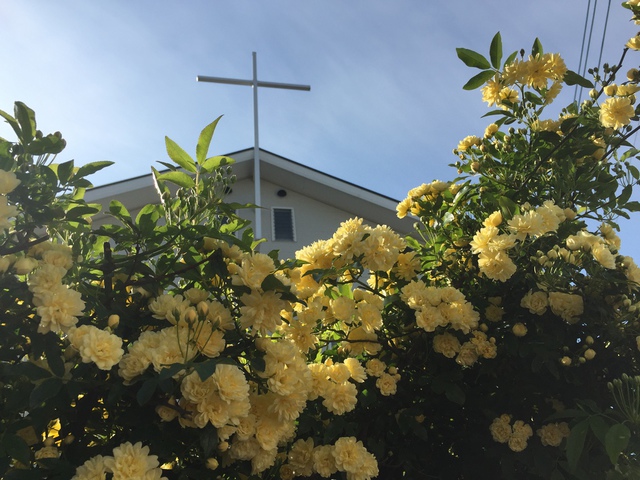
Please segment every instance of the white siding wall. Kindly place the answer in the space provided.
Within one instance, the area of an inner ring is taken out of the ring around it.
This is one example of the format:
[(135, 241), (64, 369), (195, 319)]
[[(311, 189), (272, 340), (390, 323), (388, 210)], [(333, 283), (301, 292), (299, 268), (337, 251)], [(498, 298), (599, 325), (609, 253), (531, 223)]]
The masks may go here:
[[(262, 236), (268, 240), (260, 250), (265, 253), (274, 249), (280, 251), (280, 258), (292, 258), (297, 250), (318, 240), (330, 238), (342, 222), (356, 216), (348, 212), (332, 207), (289, 189), (284, 189), (288, 194), (284, 197), (278, 197), (277, 192), (283, 188), (275, 184), (263, 181), (261, 188), (262, 220)], [(273, 241), (271, 211), (272, 207), (292, 208), (294, 212), (294, 222), (296, 242), (286, 241)], [(246, 179), (233, 185), (231, 194), (226, 197), (228, 201), (241, 203), (252, 202), (254, 185), (252, 180)], [(241, 217), (253, 221), (254, 211), (250, 209), (237, 212)], [(305, 185), (300, 185), (302, 191)]]

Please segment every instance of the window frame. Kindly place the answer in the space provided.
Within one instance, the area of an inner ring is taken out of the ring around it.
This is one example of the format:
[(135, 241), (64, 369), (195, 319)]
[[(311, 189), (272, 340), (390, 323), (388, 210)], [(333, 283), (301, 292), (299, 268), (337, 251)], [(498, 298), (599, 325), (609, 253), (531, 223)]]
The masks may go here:
[[(271, 207), (271, 220), (272, 232), (271, 236), (273, 241), (290, 242), (296, 242), (297, 240), (296, 232), (295, 213), (293, 207), (286, 207), (278, 206), (276, 207)], [(291, 225), (291, 238), (278, 238), (276, 226), (276, 211), (288, 211), (290, 215)]]

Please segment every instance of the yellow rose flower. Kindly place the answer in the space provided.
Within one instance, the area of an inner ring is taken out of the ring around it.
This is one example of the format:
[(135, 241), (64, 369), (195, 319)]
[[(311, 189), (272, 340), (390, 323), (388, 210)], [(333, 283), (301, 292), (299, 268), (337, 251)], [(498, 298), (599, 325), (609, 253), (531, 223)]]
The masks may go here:
[(626, 46), (631, 49), (634, 50), (640, 50), (640, 35), (636, 35), (638, 36), (633, 37), (627, 42)]
[(617, 129), (629, 124), (631, 119), (636, 113), (629, 97), (608, 98), (600, 107), (600, 122), (605, 127)]

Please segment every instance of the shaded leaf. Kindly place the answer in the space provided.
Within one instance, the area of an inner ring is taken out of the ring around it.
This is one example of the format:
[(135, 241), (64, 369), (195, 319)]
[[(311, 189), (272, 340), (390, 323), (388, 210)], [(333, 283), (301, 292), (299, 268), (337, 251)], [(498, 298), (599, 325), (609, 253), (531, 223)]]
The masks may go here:
[(608, 430), (605, 437), (605, 448), (612, 464), (616, 465), (619, 455), (627, 448), (631, 434), (629, 428), (623, 424), (614, 424)]
[(502, 214), (505, 218), (509, 219), (516, 215), (519, 210), (518, 205), (513, 201), (507, 197), (502, 196), (498, 198), (498, 203), (501, 209)]
[(600, 416), (594, 415), (589, 418), (590, 427), (594, 434), (600, 441), (604, 445), (606, 445), (606, 441), (605, 438), (609, 427), (604, 419)]
[(578, 465), (580, 457), (582, 454), (587, 433), (590, 427), (589, 419), (584, 419), (572, 428), (566, 444), (566, 454), (570, 470), (574, 472)]
[(120, 201), (116, 200), (112, 200), (109, 205), (109, 210), (112, 215), (120, 220), (124, 223), (130, 226), (134, 226), (129, 212), (125, 206)]
[(152, 397), (155, 392), (158, 383), (156, 379), (152, 378), (144, 382), (141, 386), (136, 395), (136, 399), (139, 405), (141, 406), (147, 403)]
[(9, 457), (14, 459), (26, 465), (30, 463), (31, 450), (25, 441), (20, 437), (18, 435), (5, 433), (5, 434), (1, 436), (2, 442), (0, 445), (0, 449)]
[(21, 138), (23, 145), (27, 145), (36, 135), (36, 127), (35, 112), (24, 104), (23, 102), (17, 101), (14, 105), (14, 112), (15, 118), (20, 126), (21, 132)]
[(155, 204), (148, 204), (143, 207), (140, 211), (136, 217), (136, 222), (142, 234), (146, 235), (151, 234), (157, 224), (157, 222), (161, 216), (161, 212), (162, 206)]
[(200, 444), (202, 448), (203, 452), (205, 458), (210, 457), (212, 452), (217, 446), (219, 442), (218, 434), (216, 428), (209, 424), (200, 434)]
[(70, 179), (72, 175), (74, 167), (74, 160), (69, 160), (69, 161), (58, 164), (56, 170), (57, 176), (59, 180), (62, 184), (66, 184)]
[(20, 139), (21, 136), (21, 132), (19, 124), (14, 117), (5, 112), (1, 110), (0, 111), (0, 116), (2, 116), (12, 128), (16, 134)]
[(462, 406), (465, 402), (466, 398), (465, 392), (456, 384), (450, 383), (445, 386), (445, 396), (451, 401)]
[(47, 400), (58, 394), (63, 384), (61, 379), (53, 377), (44, 380), (34, 388), (30, 395), (29, 402), (30, 408), (35, 408), (39, 406)]

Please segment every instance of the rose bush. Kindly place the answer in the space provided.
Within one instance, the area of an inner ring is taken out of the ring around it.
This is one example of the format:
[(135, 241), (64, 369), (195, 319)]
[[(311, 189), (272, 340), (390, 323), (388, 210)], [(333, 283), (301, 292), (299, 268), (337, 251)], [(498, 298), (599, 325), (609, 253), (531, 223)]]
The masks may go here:
[[(640, 418), (640, 268), (621, 253), (615, 219), (640, 209), (631, 196), (640, 174), (631, 161), (639, 153), (628, 141), (639, 128), (636, 101), (640, 73), (634, 68), (621, 80), (622, 61), (639, 43), (632, 38), (618, 64), (594, 71), (590, 81), (567, 69), (560, 55), (545, 53), (537, 39), (528, 58), (516, 52), (503, 61), (500, 34), (491, 42), (489, 58), (462, 47), (457, 54), (470, 67), (481, 69), (464, 88), (480, 88), (495, 121), (480, 136), (466, 136), (455, 149), (458, 177), (452, 182), (436, 181), (413, 188), (398, 207), (398, 215), (416, 217), (416, 233), (404, 239), (385, 226), (371, 226), (356, 218), (343, 223), (332, 237), (309, 244), (288, 261), (260, 252), (249, 225), (234, 213), (243, 206), (224, 203), (222, 194), (233, 181), (230, 158), (207, 155), (218, 120), (203, 129), (193, 158), (167, 137), (168, 170), (152, 172), (161, 201), (143, 208), (135, 218), (116, 200), (108, 207), (115, 222), (92, 229), (91, 218), (100, 208), (83, 201), (88, 175), (108, 165), (105, 161), (77, 167), (72, 162), (54, 163), (65, 144), (60, 134), (44, 135), (37, 130), (34, 112), (18, 101), (13, 115), (0, 112), (16, 133), (17, 141), (0, 140), (0, 466), (3, 479), (64, 479), (347, 478), (537, 478), (568, 479), (637, 478)], [(590, 100), (564, 108), (556, 119), (545, 118), (544, 111), (564, 86), (577, 84), (591, 89)], [(640, 20), (638, 1), (624, 4)]]

